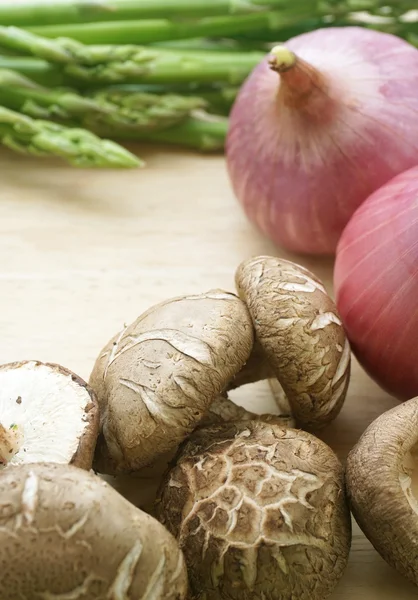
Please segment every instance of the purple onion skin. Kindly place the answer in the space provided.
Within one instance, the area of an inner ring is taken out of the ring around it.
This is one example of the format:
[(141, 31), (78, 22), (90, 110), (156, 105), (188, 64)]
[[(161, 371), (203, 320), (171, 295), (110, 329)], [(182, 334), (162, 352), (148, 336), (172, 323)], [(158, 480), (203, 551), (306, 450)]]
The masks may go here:
[(371, 195), (356, 211), (342, 234), (337, 249), (334, 273), (334, 286), (338, 310), (355, 356), (366, 371), (382, 388), (402, 401), (418, 396), (418, 166), (399, 175)]
[(285, 106), (279, 95), (280, 86), (284, 85), (282, 76), (269, 68), (268, 57), (256, 67), (244, 83), (232, 109), (226, 149), (228, 171), (233, 190), (250, 221), (279, 246), (294, 252), (304, 254), (332, 255), (345, 226), (356, 209), (370, 194), (396, 175), (418, 163), (418, 50), (403, 40), (392, 35), (357, 27), (318, 29), (291, 39), (285, 46), (324, 75), (328, 86), (321, 91), (323, 99), (309, 115), (294, 106)]

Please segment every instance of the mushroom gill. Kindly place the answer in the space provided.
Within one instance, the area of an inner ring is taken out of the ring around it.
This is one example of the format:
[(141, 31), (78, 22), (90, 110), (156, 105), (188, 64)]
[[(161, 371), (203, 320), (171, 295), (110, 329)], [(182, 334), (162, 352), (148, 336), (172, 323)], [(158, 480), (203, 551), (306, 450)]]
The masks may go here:
[(59, 365), (34, 361), (25, 361), (0, 365), (0, 469), (25, 463), (46, 462), (70, 464), (86, 469), (91, 468), (99, 427), (99, 415), (98, 404), (94, 393), (81, 378)]

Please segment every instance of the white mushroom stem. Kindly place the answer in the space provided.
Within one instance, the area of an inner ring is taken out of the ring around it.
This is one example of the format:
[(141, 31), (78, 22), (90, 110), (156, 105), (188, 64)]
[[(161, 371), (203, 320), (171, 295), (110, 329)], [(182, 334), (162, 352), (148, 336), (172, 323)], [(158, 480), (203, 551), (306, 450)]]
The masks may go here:
[(8, 464), (8, 463), (19, 450), (22, 444), (23, 438), (23, 434), (22, 430), (17, 424), (13, 424), (6, 428), (0, 423), (0, 468)]
[(276, 404), (279, 410), (279, 415), (291, 415), (292, 413), (291, 407), (288, 399), (280, 383), (277, 379), (273, 378), (268, 379), (269, 386)]

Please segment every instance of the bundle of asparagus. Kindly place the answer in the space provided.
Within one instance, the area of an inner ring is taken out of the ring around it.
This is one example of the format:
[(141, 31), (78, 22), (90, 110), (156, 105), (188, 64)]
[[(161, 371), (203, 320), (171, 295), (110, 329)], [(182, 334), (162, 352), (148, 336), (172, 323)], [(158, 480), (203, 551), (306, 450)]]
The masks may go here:
[(12, 2), (0, 5), (0, 142), (18, 151), (38, 155), (55, 154), (78, 166), (133, 167), (143, 163), (115, 142), (124, 140), (172, 143), (209, 151), (222, 150), (228, 127), (228, 114), (241, 84), (269, 48), (270, 44), (319, 27), (359, 24), (391, 32), (417, 44), (418, 23), (410, 15), (417, 0), (398, 0), (390, 6), (384, 0), (292, 0), (291, 4), (286, 0), (123, 0), (61, 0), (57, 5), (38, 0), (16, 4)]

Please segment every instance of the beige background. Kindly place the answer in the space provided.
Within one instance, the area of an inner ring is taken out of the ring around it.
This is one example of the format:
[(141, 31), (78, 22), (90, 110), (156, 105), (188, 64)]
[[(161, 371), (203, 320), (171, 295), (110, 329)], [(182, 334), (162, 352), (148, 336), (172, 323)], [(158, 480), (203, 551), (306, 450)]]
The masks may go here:
[[(277, 254), (301, 262), (322, 278), (331, 292), (332, 261), (302, 258), (279, 252), (247, 223), (229, 188), (223, 157), (203, 156), (148, 147), (138, 149), (147, 162), (146, 169), (120, 172), (76, 170), (54, 162), (19, 157), (7, 151), (0, 151), (0, 340), (0, 362), (29, 359), (59, 362), (87, 379), (99, 350), (123, 324), (131, 321), (152, 304), (174, 295), (204, 291), (218, 286), (232, 291), (234, 271), (239, 261), (256, 254)], [(417, 591), (384, 563), (355, 525), (349, 566), (331, 600), (410, 600), (417, 597)], [(321, 435), (343, 459), (364, 429), (377, 415), (395, 405), (395, 401), (379, 389), (354, 362), (352, 379), (346, 404), (339, 418)], [(273, 406), (270, 392), (263, 383), (239, 391), (235, 398), (258, 412)], [(128, 491), (128, 496), (141, 506), (145, 490), (141, 481)]]

